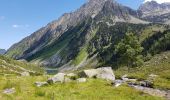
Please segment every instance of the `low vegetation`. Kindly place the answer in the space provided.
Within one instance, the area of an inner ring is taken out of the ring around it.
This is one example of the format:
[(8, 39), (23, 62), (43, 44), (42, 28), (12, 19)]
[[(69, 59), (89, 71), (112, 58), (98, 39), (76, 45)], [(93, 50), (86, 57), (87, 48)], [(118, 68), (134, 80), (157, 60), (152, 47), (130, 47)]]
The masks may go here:
[(12, 76), (8, 77), (0, 77), (1, 82), (0, 83), (0, 90), (13, 87), (16, 89), (16, 93), (8, 95), (1, 92), (0, 95), (0, 99), (3, 100), (29, 100), (54, 100), (58, 99), (63, 100), (108, 100), (165, 100), (162, 98), (156, 97), (148, 95), (136, 90), (129, 87), (125, 85), (123, 85), (117, 88), (113, 87), (109, 82), (103, 80), (95, 79), (89, 79), (87, 82), (83, 83), (71, 82), (73, 83), (59, 83), (52, 85), (41, 87), (39, 88), (34, 85), (34, 82), (37, 81), (41, 81), (48, 80), (46, 79), (50, 76), (39, 76), (21, 77), (17, 77)]
[(25, 71), (36, 72), (34, 73), (40, 74), (44, 73), (44, 70), (39, 66), (32, 64), (28, 63), (25, 61), (17, 61), (10, 58), (8, 58), (4, 56), (0, 56), (0, 75), (11, 74), (17, 74), (21, 73)]
[(118, 79), (119, 78), (123, 75), (127, 73), (129, 78), (135, 78), (139, 80), (147, 80), (147, 79), (150, 74), (154, 74), (159, 76), (153, 80), (154, 84), (154, 88), (157, 88), (166, 90), (170, 90), (170, 73), (169, 75), (170, 71), (170, 51), (166, 52), (163, 53), (159, 54), (158, 54), (151, 59), (150, 61), (146, 62), (145, 63), (143, 66), (134, 68), (130, 68), (130, 69), (126, 67), (122, 67), (117, 69), (115, 72), (115, 73)]

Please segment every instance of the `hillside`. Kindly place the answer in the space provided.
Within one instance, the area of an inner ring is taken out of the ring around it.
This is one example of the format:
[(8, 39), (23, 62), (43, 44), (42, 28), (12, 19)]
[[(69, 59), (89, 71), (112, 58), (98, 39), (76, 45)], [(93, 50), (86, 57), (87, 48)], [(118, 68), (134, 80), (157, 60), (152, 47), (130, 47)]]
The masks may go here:
[(43, 74), (44, 72), (44, 70), (38, 66), (36, 65), (30, 64), (24, 61), (19, 61), (13, 60), (4, 56), (1, 56), (0, 54), (0, 75), (13, 74), (20, 75), (24, 72), (28, 72), (33, 75)]

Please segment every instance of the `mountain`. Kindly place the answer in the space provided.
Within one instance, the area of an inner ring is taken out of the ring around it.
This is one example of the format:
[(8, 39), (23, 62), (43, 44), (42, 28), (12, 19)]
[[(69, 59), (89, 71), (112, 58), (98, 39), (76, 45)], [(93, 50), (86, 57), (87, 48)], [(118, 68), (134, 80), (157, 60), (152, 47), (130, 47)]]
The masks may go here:
[(6, 50), (4, 49), (0, 49), (0, 55), (1, 55), (5, 54)]
[(169, 25), (155, 24), (149, 23), (148, 21), (142, 20), (141, 16), (141, 12), (132, 9), (122, 5), (112, 0), (90, 0), (77, 10), (75, 12), (67, 13), (62, 16), (57, 20), (53, 21), (46, 26), (33, 33), (33, 34), (25, 38), (20, 42), (15, 44), (7, 51), (6, 56), (11, 57), (15, 59), (25, 59), (30, 62), (40, 64), (47, 67), (53, 68), (57, 68), (61, 71), (70, 70), (77, 70), (78, 68), (93, 67), (98, 67), (102, 65), (112, 65), (116, 61), (113, 49), (116, 44), (123, 38), (126, 32), (131, 32), (136, 33), (136, 35), (140, 37), (142, 43), (146, 39), (159, 32), (163, 32), (168, 29), (169, 29)]
[(143, 18), (145, 20), (153, 22), (163, 23), (170, 24), (170, 3), (164, 3), (160, 4), (155, 1), (150, 1), (152, 2), (147, 2), (141, 5), (138, 10), (141, 14), (141, 18)]

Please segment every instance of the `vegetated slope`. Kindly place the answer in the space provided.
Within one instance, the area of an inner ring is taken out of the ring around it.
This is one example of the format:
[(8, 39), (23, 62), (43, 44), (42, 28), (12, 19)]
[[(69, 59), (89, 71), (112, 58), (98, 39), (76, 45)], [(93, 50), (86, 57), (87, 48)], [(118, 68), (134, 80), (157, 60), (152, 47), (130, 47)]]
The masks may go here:
[(44, 72), (44, 70), (38, 66), (31, 64), (28, 63), (23, 61), (18, 61), (8, 58), (4, 56), (0, 56), (0, 74), (19, 74), (19, 75), (23, 72), (30, 72), (30, 74), (36, 74), (34, 75), (39, 74), (43, 74)]
[(128, 69), (127, 67), (123, 67), (119, 68), (115, 71), (115, 73), (117, 77), (118, 78), (125, 74), (125, 73), (128, 74), (128, 77), (133, 78), (137, 78), (139, 80), (147, 80), (149, 76), (149, 75), (153, 74), (154, 75), (159, 75), (153, 80), (154, 86), (154, 88), (156, 88), (168, 90), (170, 89), (170, 73), (169, 75), (170, 71), (170, 51), (165, 51), (167, 52), (163, 52), (152, 57), (152, 59), (146, 62), (145, 63), (144, 65), (140, 67), (132, 68)]

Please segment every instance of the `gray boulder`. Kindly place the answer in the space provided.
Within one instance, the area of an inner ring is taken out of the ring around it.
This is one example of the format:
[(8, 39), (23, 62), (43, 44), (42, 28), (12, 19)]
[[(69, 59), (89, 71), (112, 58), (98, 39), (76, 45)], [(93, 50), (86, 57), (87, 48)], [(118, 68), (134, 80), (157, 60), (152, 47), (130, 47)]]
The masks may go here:
[(45, 86), (49, 84), (46, 82), (35, 82), (35, 85), (38, 87)]
[(59, 73), (57, 74), (51, 78), (49, 78), (47, 82), (50, 84), (54, 83), (59, 82), (63, 83), (65, 79), (65, 74), (63, 73)]
[(88, 80), (85, 78), (80, 78), (76, 80), (78, 81), (76, 82), (81, 83), (86, 82)]
[(79, 76), (82, 77), (94, 78), (98, 78), (107, 80), (114, 81), (115, 80), (115, 76), (111, 67), (101, 67), (103, 68), (93, 69), (85, 70), (79, 73)]

